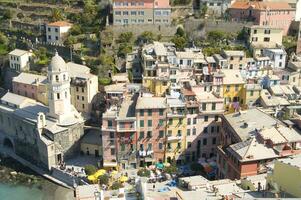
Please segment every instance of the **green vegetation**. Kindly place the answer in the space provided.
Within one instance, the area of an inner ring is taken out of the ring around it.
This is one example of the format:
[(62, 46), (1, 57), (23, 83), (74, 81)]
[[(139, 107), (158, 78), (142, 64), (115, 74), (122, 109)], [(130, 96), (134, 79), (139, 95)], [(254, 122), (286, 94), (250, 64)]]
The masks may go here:
[(178, 173), (178, 169), (176, 165), (177, 164), (172, 163), (170, 166), (166, 167), (165, 166), (163, 170), (165, 173), (172, 174), (177, 174)]
[(297, 42), (297, 36), (293, 37), (295, 36), (284, 36), (283, 38), (283, 42), (282, 42), (289, 57), (293, 52), (296, 52)]
[(116, 190), (123, 187), (123, 185), (119, 182), (114, 182), (111, 187), (112, 190)]
[(7, 37), (1, 32), (0, 33), (0, 55), (4, 55), (8, 53), (8, 45), (9, 41)]
[(122, 58), (125, 59), (127, 54), (131, 52), (132, 52), (133, 45), (132, 43), (133, 37), (133, 33), (131, 32), (125, 32), (120, 34), (117, 40), (117, 42), (119, 45), (118, 49), (117, 56)]
[(105, 174), (99, 177), (99, 184), (102, 185), (108, 185), (109, 181), (109, 176), (106, 174)]
[(111, 84), (112, 80), (108, 77), (99, 77), (98, 81), (99, 85), (101, 85), (105, 86)]
[(171, 42), (173, 42), (178, 50), (182, 50), (187, 46), (188, 40), (184, 30), (182, 27), (178, 27), (174, 37), (171, 40)]
[(91, 175), (95, 173), (97, 170), (97, 168), (93, 165), (87, 165), (83, 168), (85, 168), (85, 172), (87, 175)]
[(141, 177), (150, 177), (150, 171), (144, 168), (142, 168), (138, 170), (137, 175)]
[(191, 0), (174, 0), (172, 1), (173, 5), (187, 5), (191, 3)]
[(154, 36), (153, 32), (147, 31), (145, 31), (139, 35), (136, 41), (136, 42), (139, 46), (139, 44), (144, 44), (153, 42), (155, 39), (155, 34)]
[(46, 65), (49, 61), (49, 59), (47, 55), (47, 49), (43, 47), (39, 47), (37, 51), (34, 51), (35, 56), (39, 59), (38, 60), (37, 64), (42, 65)]

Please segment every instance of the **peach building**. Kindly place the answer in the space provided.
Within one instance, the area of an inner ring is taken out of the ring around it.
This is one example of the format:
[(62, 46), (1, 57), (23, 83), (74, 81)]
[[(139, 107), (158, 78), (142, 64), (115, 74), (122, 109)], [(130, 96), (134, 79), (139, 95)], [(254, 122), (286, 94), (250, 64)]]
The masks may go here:
[(140, 1), (134, 0), (136, 1), (120, 0), (113, 0), (113, 20), (114, 18), (113, 24), (116, 25), (140, 24), (171, 24), (171, 8), (169, 4), (169, 0), (146, 0)]
[(45, 76), (33, 74), (23, 72), (18, 76), (13, 78), (12, 85), (12, 92), (16, 94), (34, 99), (46, 105), (48, 104), (47, 87), (47, 77)]
[(294, 19), (296, 10), (290, 6), (287, 2), (270, 2), (248, 1), (250, 2), (235, 1), (229, 9), (229, 14), (232, 19), (238, 21), (253, 21), (257, 25), (269, 26), (277, 28), (283, 28), (283, 35), (287, 35), (291, 23)]

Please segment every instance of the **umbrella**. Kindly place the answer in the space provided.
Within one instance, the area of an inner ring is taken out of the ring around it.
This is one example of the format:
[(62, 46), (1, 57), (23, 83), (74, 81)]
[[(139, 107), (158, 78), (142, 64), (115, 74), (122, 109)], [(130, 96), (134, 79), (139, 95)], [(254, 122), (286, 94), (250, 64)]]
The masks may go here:
[(97, 179), (94, 175), (89, 175), (88, 178), (88, 180), (94, 183)]
[(128, 177), (126, 176), (121, 176), (119, 179), (120, 182), (124, 182), (128, 181)]
[(156, 168), (161, 169), (163, 169), (164, 168), (164, 164), (162, 163), (157, 163), (156, 166)]
[(114, 176), (118, 174), (118, 171), (114, 170), (111, 172), (111, 176)]
[(104, 175), (106, 172), (106, 170), (102, 169), (98, 170), (94, 175), (95, 176), (98, 178), (100, 176)]

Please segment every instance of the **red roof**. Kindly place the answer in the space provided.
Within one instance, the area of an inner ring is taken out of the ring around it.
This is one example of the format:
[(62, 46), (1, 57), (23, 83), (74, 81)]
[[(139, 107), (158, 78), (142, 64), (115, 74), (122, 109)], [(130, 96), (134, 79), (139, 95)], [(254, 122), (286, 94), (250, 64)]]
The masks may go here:
[(251, 7), (256, 10), (295, 10), (286, 2), (252, 2), (248, 2), (236, 1), (231, 5), (230, 9), (248, 9)]
[(56, 26), (61, 27), (72, 26), (72, 24), (66, 21), (56, 21), (58, 22), (49, 23), (48, 26)]

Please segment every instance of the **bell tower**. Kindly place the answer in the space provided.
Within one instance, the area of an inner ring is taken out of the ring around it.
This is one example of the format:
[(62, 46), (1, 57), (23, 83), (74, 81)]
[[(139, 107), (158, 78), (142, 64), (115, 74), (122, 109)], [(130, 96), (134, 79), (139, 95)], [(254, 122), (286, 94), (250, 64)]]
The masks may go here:
[(48, 68), (48, 92), (49, 112), (49, 116), (55, 118), (60, 122), (66, 118), (70, 115), (71, 108), (70, 91), (70, 81), (67, 64), (65, 62), (62, 57), (59, 56), (57, 52), (56, 52), (54, 57), (52, 59), (50, 64)]

